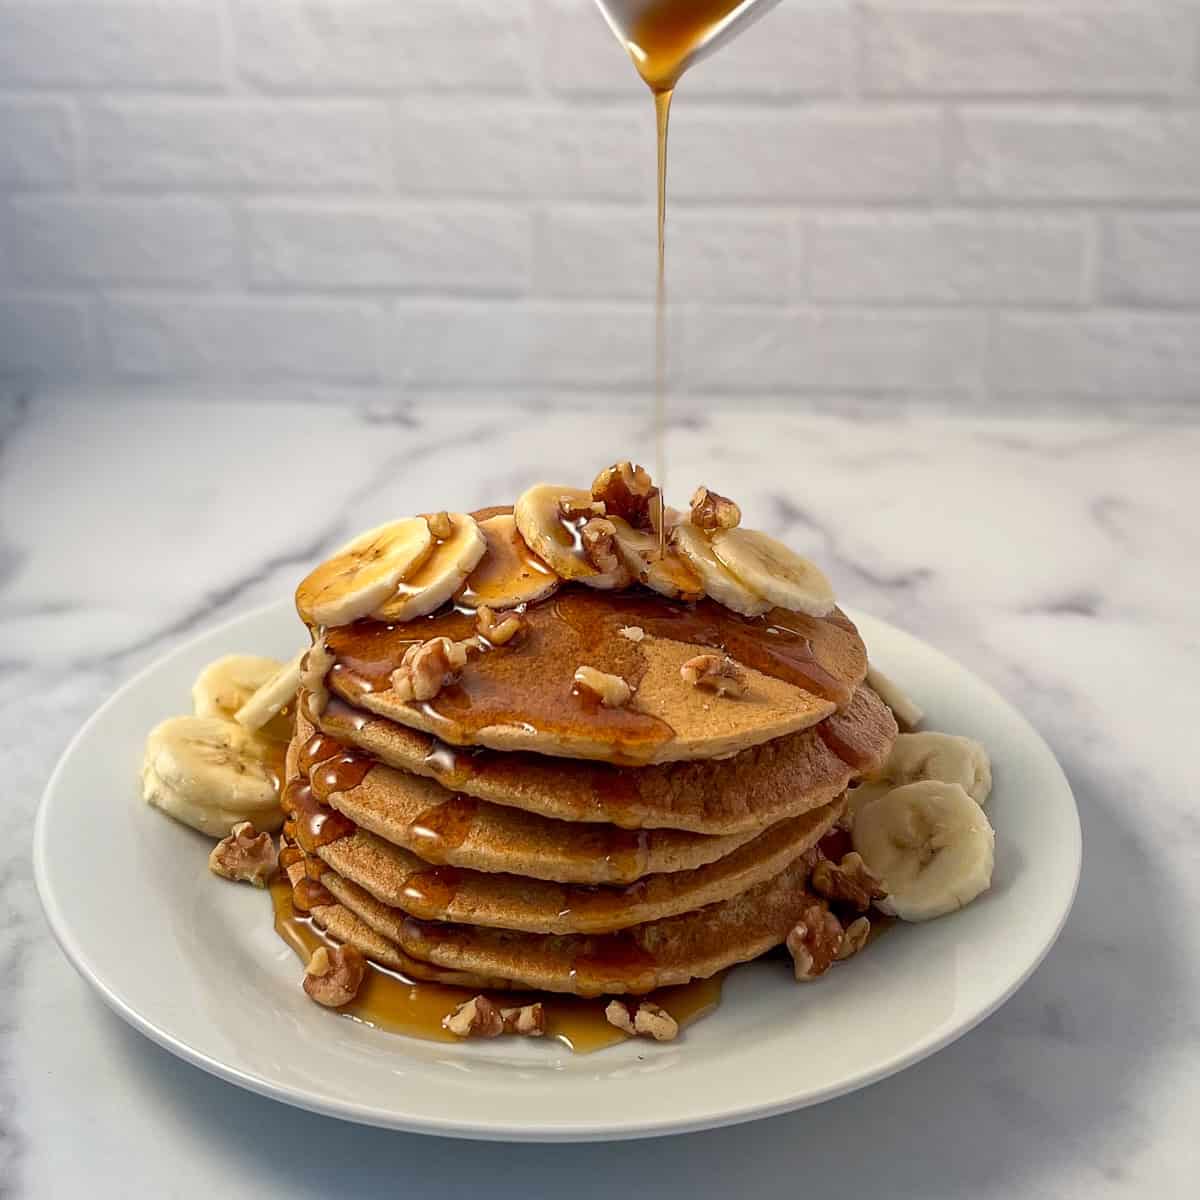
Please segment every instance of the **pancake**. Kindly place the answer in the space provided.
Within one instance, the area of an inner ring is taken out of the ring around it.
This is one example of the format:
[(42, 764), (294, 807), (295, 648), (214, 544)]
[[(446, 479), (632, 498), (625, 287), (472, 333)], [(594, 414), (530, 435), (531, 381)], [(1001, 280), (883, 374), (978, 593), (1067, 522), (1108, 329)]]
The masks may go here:
[[(395, 941), (405, 916), (544, 934), (607, 933), (686, 912), (728, 899), (780, 873), (830, 829), (845, 805), (840, 802), (776, 825), (732, 853), (702, 868), (668, 874), (652, 875), (624, 888), (591, 888), (559, 885), (512, 875), (432, 867), (417, 856), (361, 831), (318, 848), (317, 855), (331, 870), (320, 874), (320, 879), (334, 896), (378, 931)], [(377, 904), (362, 907), (338, 889), (343, 879), (365, 890)]]
[[(432, 780), (407, 774), (352, 754), (311, 767), (313, 800), (327, 804), (361, 828), (436, 865), (514, 874), (559, 883), (627, 885), (647, 875), (689, 870), (714, 862), (754, 838), (758, 829), (717, 837), (676, 830), (624, 830), (608, 824), (560, 821), (448, 791)], [(294, 777), (302, 760), (297, 747), (305, 745), (311, 727), (301, 714), (297, 721), (297, 740), (289, 747), (288, 760)], [(353, 786), (335, 787), (338, 764), (357, 758), (356, 769), (350, 776)]]
[[(359, 748), (407, 775), (434, 779), (443, 786), (483, 800), (561, 820), (610, 823), (625, 828), (672, 828), (713, 835), (753, 832), (833, 801), (855, 777), (875, 770), (886, 760), (898, 731), (892, 713), (871, 689), (860, 685), (848, 706), (810, 729), (748, 749), (728, 759), (624, 768), (596, 762), (566, 760), (524, 752), (466, 751), (448, 746), (429, 735), (355, 709), (340, 699), (333, 699), (319, 718), (320, 729), (338, 741)], [(400, 792), (417, 786), (391, 776)], [(383, 791), (381, 776), (373, 781)]]
[(694, 978), (705, 978), (731, 965), (755, 958), (782, 942), (813, 898), (806, 890), (810, 856), (802, 855), (781, 873), (733, 898), (695, 911), (643, 924), (616, 934), (552, 936), (406, 919), (398, 931), (398, 942), (408, 954), (442, 967), (506, 978), (521, 987), (585, 995), (645, 993), (660, 987), (682, 984)]
[[(405, 702), (390, 681), (409, 646), (440, 636), (461, 642), (476, 635), (475, 613), (451, 608), (413, 621), (391, 624), (367, 620), (328, 630), (324, 640), (336, 661), (326, 676), (330, 690), (357, 708), (438, 737), (446, 743), (640, 765), (729, 755), (814, 725), (847, 705), (868, 669), (865, 648), (853, 624), (838, 609), (823, 619), (775, 608), (761, 617), (745, 618), (707, 599), (690, 606), (644, 592), (609, 593), (568, 584), (552, 597), (525, 609), (523, 636), (505, 645), (474, 653), (458, 680), (424, 703)], [(744, 696), (721, 696), (688, 683), (679, 674), (683, 662), (718, 648), (742, 663), (748, 684)], [(607, 708), (574, 687), (574, 672), (583, 665), (623, 678), (635, 691), (625, 707)]]
[[(401, 947), (381, 934), (340, 903), (314, 904), (311, 910), (312, 922), (339, 942), (352, 945), (371, 961), (402, 973), (413, 979), (469, 988), (507, 989), (512, 985), (506, 980), (454, 970), (447, 970), (410, 957)], [(294, 885), (305, 875), (304, 863), (295, 863), (287, 869), (288, 880)]]

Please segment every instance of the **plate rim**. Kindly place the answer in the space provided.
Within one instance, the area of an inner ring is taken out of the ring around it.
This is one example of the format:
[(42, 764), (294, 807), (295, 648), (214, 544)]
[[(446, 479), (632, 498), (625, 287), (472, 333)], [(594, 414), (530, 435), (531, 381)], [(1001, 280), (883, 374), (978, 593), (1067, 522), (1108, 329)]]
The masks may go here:
[(1023, 732), (1041, 745), (1070, 801), (1070, 850), (1072, 879), (1068, 897), (1046, 940), (1012, 981), (960, 1023), (919, 1040), (887, 1059), (846, 1078), (799, 1096), (776, 1098), (727, 1110), (713, 1108), (685, 1118), (669, 1117), (639, 1121), (637, 1126), (566, 1121), (535, 1126), (497, 1118), (486, 1123), (388, 1111), (350, 1100), (323, 1097), (220, 1060), (147, 1017), (123, 997), (74, 936), (48, 881), (48, 813), (60, 780), (79, 745), (119, 702), (174, 659), (187, 656), (198, 644), (237, 625), (263, 619), (291, 604), (277, 599), (200, 630), (144, 666), (113, 691), (78, 728), (61, 753), (39, 799), (33, 828), (32, 863), (37, 896), (56, 944), (77, 973), (95, 990), (109, 1009), (157, 1046), (211, 1075), (269, 1099), (318, 1114), (394, 1131), (481, 1141), (551, 1143), (638, 1140), (732, 1126), (803, 1109), (873, 1085), (929, 1057), (971, 1032), (1003, 1005), (1028, 981), (1057, 941), (1075, 903), (1082, 871), (1082, 832), (1078, 804), (1069, 781), (1053, 750), (1028, 719), (986, 680), (933, 645), (895, 625), (855, 607), (842, 607), (857, 625), (862, 617), (886, 628), (889, 636), (910, 643), (922, 653), (969, 675), (974, 686), (1023, 726)]

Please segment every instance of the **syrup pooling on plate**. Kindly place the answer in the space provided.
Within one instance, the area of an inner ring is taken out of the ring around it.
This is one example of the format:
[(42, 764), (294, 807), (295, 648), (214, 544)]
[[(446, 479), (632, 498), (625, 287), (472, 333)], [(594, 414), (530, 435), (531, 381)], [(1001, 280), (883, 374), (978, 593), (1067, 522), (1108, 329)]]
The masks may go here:
[[(409, 979), (403, 974), (368, 962), (364, 984), (353, 1002), (337, 1010), (340, 1015), (378, 1029), (434, 1041), (453, 1042), (461, 1040), (443, 1028), (442, 1019), (478, 993), (471, 990)], [(609, 1023), (603, 1014), (607, 998), (588, 999), (540, 993), (494, 992), (489, 997), (500, 1006), (509, 1007), (539, 1001), (544, 1005), (547, 1037), (555, 1039), (577, 1053), (588, 1053), (626, 1040), (626, 1035)], [(305, 964), (318, 947), (337, 945), (295, 908), (292, 888), (283, 876), (277, 876), (270, 886), (276, 932)], [(662, 989), (648, 997), (666, 1010), (683, 1027), (714, 1010), (720, 1002), (723, 975), (677, 987)]]

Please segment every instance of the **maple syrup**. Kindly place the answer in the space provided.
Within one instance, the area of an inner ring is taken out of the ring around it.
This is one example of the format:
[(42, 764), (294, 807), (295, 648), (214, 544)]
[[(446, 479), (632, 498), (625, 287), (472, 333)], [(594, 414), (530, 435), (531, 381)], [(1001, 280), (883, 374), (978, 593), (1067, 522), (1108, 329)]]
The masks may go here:
[[(364, 983), (354, 1001), (336, 1011), (339, 1015), (380, 1030), (434, 1041), (453, 1042), (461, 1040), (442, 1027), (442, 1019), (478, 992), (462, 988), (416, 980), (368, 961)], [(625, 1040), (628, 1036), (607, 1022), (603, 1014), (608, 997), (591, 999), (544, 993), (492, 992), (490, 998), (503, 1008), (539, 1001), (544, 1005), (547, 1035), (577, 1053), (588, 1053)], [(293, 890), (285, 876), (277, 875), (270, 885), (275, 931), (305, 965), (319, 946), (336, 946), (296, 907)], [(647, 997), (663, 1007), (683, 1027), (712, 1011), (719, 1004), (724, 974), (678, 987), (661, 989)]]

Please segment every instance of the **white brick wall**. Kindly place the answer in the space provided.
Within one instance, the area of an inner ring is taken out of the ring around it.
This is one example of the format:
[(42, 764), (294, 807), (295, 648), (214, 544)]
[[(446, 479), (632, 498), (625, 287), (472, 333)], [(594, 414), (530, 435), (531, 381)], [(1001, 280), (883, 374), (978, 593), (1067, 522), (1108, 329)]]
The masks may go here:
[[(649, 97), (587, 0), (0, 0), (0, 373), (135, 387), (173, 382), (452, 397), (509, 394), (563, 401), (616, 393), (642, 404), (653, 380), (653, 136)], [(1200, 403), (1200, 0), (784, 0), (779, 9), (684, 80), (674, 113), (668, 262), (675, 403), (715, 404), (762, 396), (1104, 406)]]

